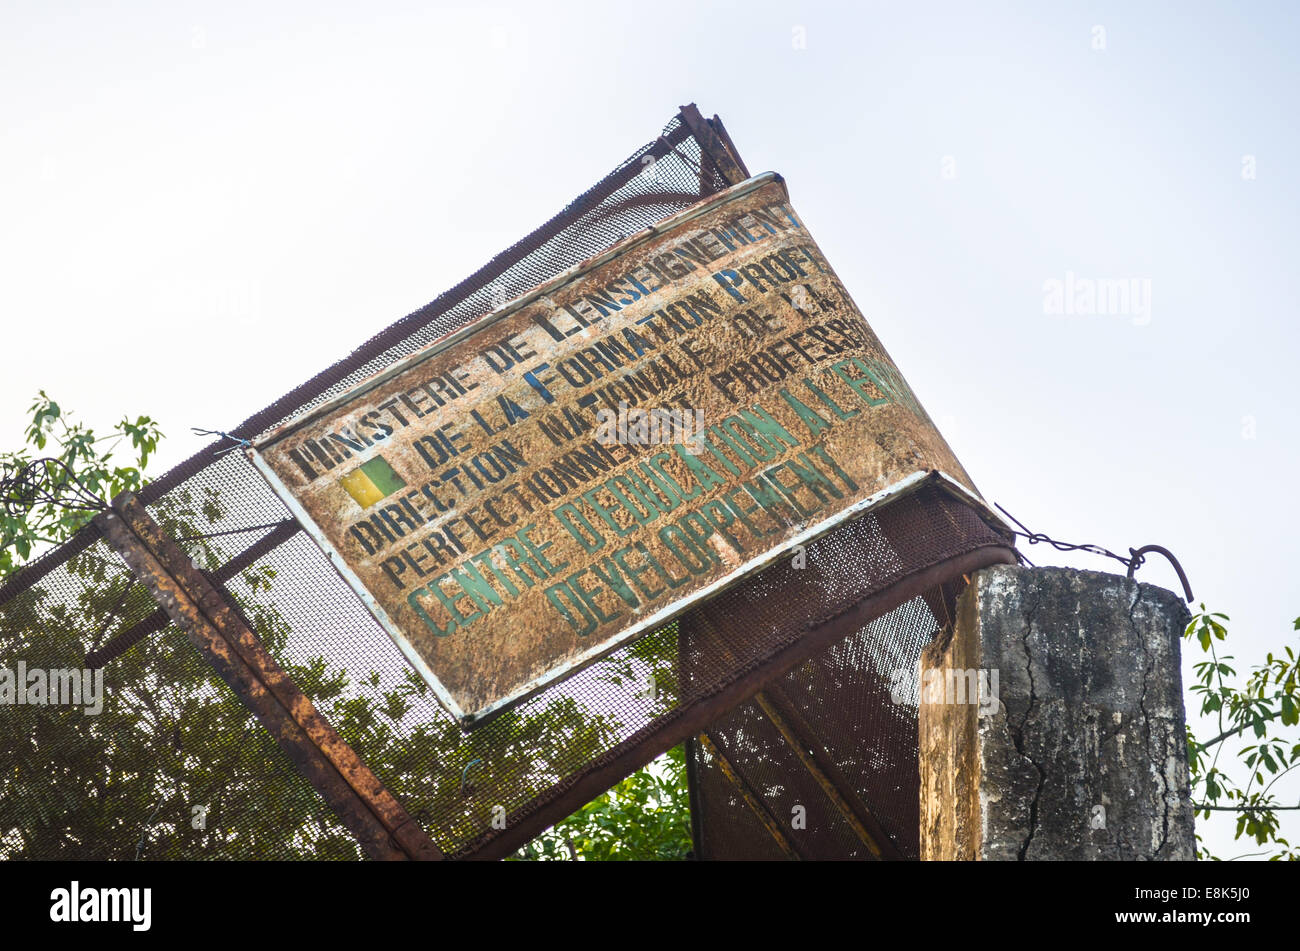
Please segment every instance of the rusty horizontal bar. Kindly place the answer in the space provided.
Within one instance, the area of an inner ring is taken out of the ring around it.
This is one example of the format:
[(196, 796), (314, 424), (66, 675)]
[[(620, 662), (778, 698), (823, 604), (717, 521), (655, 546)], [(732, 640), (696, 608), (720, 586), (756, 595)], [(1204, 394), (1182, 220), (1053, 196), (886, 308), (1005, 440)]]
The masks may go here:
[(113, 501), (113, 510), (95, 517), (100, 531), (178, 626), (257, 717), (331, 807), (370, 857), (382, 859), (442, 859), (440, 851), (297, 687), (216, 588), (194, 568), (187, 554), (162, 531), (136, 498), (126, 492)]

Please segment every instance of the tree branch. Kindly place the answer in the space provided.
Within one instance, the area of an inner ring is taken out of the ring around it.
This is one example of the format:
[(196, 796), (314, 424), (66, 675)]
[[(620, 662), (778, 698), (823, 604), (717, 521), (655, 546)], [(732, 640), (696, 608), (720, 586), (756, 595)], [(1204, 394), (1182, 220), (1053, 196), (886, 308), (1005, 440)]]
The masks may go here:
[(1219, 806), (1197, 803), (1193, 803), (1194, 809), (1198, 811), (1204, 810), (1242, 812), (1256, 813), (1270, 811), (1279, 811), (1300, 810), (1300, 805), (1292, 806)]

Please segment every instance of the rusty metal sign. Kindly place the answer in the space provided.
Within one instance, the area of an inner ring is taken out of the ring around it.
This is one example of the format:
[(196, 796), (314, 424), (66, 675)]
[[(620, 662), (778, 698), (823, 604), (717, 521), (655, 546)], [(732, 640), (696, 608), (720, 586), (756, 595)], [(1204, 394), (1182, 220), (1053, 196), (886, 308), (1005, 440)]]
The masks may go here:
[(954, 492), (984, 508), (974, 487), (791, 207), (783, 179), (770, 173), (743, 182), (636, 235), (256, 441), (247, 454), (462, 727), (480, 723), (779, 557), (801, 558), (804, 545), (840, 523), (915, 488), (935, 471)]

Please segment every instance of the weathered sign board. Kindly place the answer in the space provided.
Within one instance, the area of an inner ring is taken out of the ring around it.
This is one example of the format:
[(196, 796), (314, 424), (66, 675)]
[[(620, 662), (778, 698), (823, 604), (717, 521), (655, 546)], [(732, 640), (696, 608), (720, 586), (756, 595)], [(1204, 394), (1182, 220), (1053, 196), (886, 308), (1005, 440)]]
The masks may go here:
[(979, 502), (973, 486), (800, 221), (780, 177), (770, 173), (747, 180), (639, 234), (256, 441), (248, 455), (462, 726), (482, 722), (779, 557), (800, 557), (798, 546), (941, 473), (953, 491)]

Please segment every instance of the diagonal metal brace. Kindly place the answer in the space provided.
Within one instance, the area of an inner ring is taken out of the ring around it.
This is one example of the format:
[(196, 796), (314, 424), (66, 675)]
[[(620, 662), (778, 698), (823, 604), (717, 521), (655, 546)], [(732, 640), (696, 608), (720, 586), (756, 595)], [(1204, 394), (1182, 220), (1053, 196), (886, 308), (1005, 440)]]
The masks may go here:
[(371, 858), (387, 860), (439, 860), (445, 856), (285, 672), (226, 598), (196, 569), (188, 555), (162, 529), (132, 493), (122, 493), (94, 521), (103, 536), (215, 670), (248, 707), (333, 810)]

